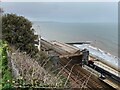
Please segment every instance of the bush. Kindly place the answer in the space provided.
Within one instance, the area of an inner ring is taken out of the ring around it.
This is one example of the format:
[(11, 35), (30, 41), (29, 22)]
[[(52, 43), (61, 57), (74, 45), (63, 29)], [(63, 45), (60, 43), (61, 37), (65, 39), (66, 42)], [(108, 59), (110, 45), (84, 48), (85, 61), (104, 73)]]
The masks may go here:
[(6, 73), (4, 74), (2, 80), (3, 78), (4, 82), (7, 82), (9, 79), (11, 82), (12, 77), (11, 79), (12, 75), (11, 77), (11, 71), (10, 73), (9, 69), (6, 69), (4, 72)]
[[(1, 74), (2, 72), (2, 80), (1, 78), (2, 86), (2, 90), (6, 90), (7, 89), (8, 90), (8, 88), (11, 88), (11, 83), (10, 83), (12, 79), (12, 75), (8, 67), (7, 53), (6, 51), (7, 45), (6, 43), (5, 45), (5, 41), (4, 43), (1, 39), (0, 42), (0, 54), (1, 58), (0, 56), (1, 62), (0, 60), (1, 65), (2, 69), (1, 67), (2, 71)], [(8, 83), (8, 81), (9, 81), (9, 82)]]
[(27, 19), (21, 16), (17, 16), (16, 14), (6, 14), (2, 16), (2, 35), (3, 39), (7, 41), (10, 45), (14, 45), (17, 47), (15, 48), (20, 48), (20, 50), (25, 51), (28, 53), (32, 54), (34, 57), (34, 53), (35, 55), (37, 51), (38, 53), (38, 49), (35, 47), (34, 42), (37, 38), (38, 40), (38, 36), (36, 35), (34, 35), (34, 29), (32, 29), (32, 23)]

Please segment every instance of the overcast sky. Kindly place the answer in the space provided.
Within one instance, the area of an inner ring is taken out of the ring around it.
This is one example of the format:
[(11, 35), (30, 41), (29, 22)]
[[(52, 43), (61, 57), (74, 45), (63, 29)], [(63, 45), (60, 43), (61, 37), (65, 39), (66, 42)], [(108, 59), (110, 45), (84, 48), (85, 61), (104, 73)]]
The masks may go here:
[(19, 15), (22, 15), (26, 17), (31, 20), (35, 21), (39, 20), (40, 21), (49, 21), (66, 22), (117, 22), (118, 18), (118, 3), (116, 2), (73, 2), (75, 3), (67, 2), (34, 2), (5, 2), (3, 3), (2, 1), (2, 8), (4, 9), (5, 13), (15, 13)]
[(0, 0), (0, 1), (9, 2), (118, 2), (120, 0)]

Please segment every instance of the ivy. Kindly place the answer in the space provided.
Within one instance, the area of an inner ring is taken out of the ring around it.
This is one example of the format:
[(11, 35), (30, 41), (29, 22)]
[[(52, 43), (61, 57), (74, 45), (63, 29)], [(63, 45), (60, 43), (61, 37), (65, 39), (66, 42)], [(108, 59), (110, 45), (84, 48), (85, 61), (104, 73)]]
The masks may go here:
[(2, 78), (0, 82), (1, 87), (0, 88), (0, 89), (4, 90), (8, 90), (8, 89), (12, 88), (11, 82), (12, 78), (12, 75), (8, 67), (7, 53), (6, 51), (7, 47), (7, 45), (4, 41), (0, 40), (0, 68), (1, 66), (0, 70), (1, 72), (0, 73), (2, 74)]

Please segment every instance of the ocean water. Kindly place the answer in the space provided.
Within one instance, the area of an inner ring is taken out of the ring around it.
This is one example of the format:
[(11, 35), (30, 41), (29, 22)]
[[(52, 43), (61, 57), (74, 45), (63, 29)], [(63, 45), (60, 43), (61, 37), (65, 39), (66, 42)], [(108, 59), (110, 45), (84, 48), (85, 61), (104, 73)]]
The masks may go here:
[(71, 23), (55, 22), (45, 22), (33, 21), (33, 28), (35, 29), (36, 33), (40, 35), (44, 38), (48, 40), (56, 40), (67, 43), (70, 42), (74, 42), (87, 41), (91, 41), (91, 45), (95, 47), (97, 47), (107, 52), (108, 52), (113, 55), (118, 56), (118, 25), (114, 23)]

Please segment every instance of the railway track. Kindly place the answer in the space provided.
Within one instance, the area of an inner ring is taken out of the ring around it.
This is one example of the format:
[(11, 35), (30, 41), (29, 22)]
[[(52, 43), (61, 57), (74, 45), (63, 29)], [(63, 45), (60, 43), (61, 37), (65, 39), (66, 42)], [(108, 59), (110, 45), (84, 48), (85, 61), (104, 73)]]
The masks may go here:
[[(83, 85), (84, 86), (84, 84), (86, 80), (88, 75), (84, 74), (79, 71), (76, 72), (76, 69), (75, 70), (74, 68), (76, 68), (76, 66), (73, 68), (74, 71), (73, 73), (72, 71), (73, 76), (76, 77), (76, 74), (79, 73), (79, 74), (78, 78), (77, 83), (79, 86), (80, 89)], [(70, 65), (67, 66), (69, 67), (66, 67), (69, 72), (71, 70), (68, 68), (71, 68), (71, 66), (74, 66), (70, 64)], [(86, 85), (85, 88), (90, 88), (88, 89), (93, 88), (89, 85)], [(65, 60), (65, 59), (64, 58), (64, 60)], [(75, 79), (74, 78), (74, 80), (75, 80)], [(83, 88), (84, 88), (85, 87), (83, 87)]]
[[(77, 80), (76, 78), (77, 74), (76, 76), (72, 71), (71, 74), (70, 73), (70, 71), (72, 70), (66, 67), (63, 71), (64, 73), (65, 71), (65, 76), (68, 77), (69, 75), (70, 74), (70, 78), (68, 79), (73, 83), (70, 83), (75, 85), (70, 88), (80, 88), (82, 85), (83, 81), (86, 77), (87, 76), (81, 77), (83, 78), (77, 77)], [(62, 63), (60, 64), (63, 66), (64, 66)], [(89, 87), (90, 89), (90, 86)]]
[[(67, 66), (66, 65), (70, 60), (66, 58), (65, 59), (64, 57), (60, 59), (60, 63), (63, 67), (65, 66), (66, 66), (65, 68), (64, 72), (68, 75), (69, 75), (72, 80), (72, 82), (73, 80), (75, 84), (77, 84), (80, 90), (84, 89), (91, 90), (96, 90), (100, 89), (105, 90), (115, 90), (109, 86), (98, 79), (98, 77), (97, 77), (80, 66), (78, 65), (76, 65), (73, 67), (74, 64), (73, 63), (69, 63)], [(49, 48), (58, 54), (59, 56), (64, 55), (70, 55), (68, 54), (70, 53), (66, 52), (66, 48), (67, 48), (69, 47), (65, 47), (65, 46), (58, 43), (58, 46), (55, 45), (51, 43), (46, 41), (42, 41), (42, 44), (46, 46), (45, 47)], [(69, 74), (71, 70), (72, 67), (72, 72), (70, 76)], [(94, 59), (92, 56), (91, 59)], [(79, 74), (79, 75), (76, 74), (80, 73)], [(77, 76), (77, 81), (76, 79)], [(75, 50), (76, 52), (76, 49)]]
[[(91, 73), (90, 73), (82, 68), (81, 66), (77, 65), (75, 65), (73, 69), (73, 72), (71, 74), (71, 76), (70, 76), (77, 85), (78, 86), (80, 87), (78, 88), (84, 89), (82, 88), (87, 88), (87, 90), (101, 89), (104, 90), (108, 89), (111, 90), (115, 90), (113, 89), (104, 83), (102, 82), (95, 76)], [(61, 60), (60, 58), (60, 62), (64, 67), (68, 62), (70, 60), (63, 58), (62, 58)], [(69, 71), (65, 73), (69, 74), (70, 70), (73, 65), (73, 64), (70, 63), (64, 68), (68, 70)], [(75, 78), (78, 73), (79, 73), (78, 79), (76, 81)]]

